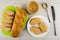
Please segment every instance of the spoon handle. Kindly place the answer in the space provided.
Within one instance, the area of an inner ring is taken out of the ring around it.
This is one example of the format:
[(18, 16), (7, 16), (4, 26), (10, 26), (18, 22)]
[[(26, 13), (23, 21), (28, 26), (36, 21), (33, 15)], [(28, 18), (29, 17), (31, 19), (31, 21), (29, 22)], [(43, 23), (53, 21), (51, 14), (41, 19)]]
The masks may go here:
[(49, 22), (51, 22), (48, 14), (48, 10), (46, 10), (47, 15)]

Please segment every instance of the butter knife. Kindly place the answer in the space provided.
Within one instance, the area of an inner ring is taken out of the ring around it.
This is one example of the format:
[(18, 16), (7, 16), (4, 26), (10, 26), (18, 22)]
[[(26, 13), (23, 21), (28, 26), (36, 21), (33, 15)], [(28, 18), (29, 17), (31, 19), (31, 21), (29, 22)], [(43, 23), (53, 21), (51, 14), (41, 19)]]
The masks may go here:
[(51, 6), (52, 15), (53, 19), (54, 31), (54, 35), (57, 36), (56, 31), (55, 20), (55, 11), (53, 6)]

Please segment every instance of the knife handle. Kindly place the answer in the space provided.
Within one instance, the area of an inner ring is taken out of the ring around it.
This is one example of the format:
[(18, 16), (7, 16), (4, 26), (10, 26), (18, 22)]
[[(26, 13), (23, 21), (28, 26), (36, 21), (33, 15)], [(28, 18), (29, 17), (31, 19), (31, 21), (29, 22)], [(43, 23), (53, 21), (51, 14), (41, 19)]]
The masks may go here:
[(55, 20), (55, 11), (53, 6), (51, 6), (52, 14), (54, 22)]

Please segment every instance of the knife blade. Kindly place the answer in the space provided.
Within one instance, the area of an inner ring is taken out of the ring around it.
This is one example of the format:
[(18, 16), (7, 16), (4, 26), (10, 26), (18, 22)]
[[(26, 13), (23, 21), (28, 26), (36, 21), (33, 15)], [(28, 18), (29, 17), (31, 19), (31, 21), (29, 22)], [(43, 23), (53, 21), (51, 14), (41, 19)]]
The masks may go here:
[(55, 11), (53, 6), (51, 6), (52, 15), (53, 19), (54, 31), (54, 35), (57, 36), (56, 31), (55, 20)]

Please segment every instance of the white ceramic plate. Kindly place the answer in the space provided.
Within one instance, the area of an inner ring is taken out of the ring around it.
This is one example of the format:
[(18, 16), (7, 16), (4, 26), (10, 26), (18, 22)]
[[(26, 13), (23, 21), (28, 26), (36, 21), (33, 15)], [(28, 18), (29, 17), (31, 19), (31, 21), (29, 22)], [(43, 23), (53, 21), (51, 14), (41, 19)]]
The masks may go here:
[[(30, 34), (34, 37), (38, 38), (43, 37), (48, 34), (48, 33), (50, 29), (50, 24), (48, 20), (48, 19), (43, 16), (39, 15), (40, 16), (36, 15), (32, 17), (31, 17), (28, 22), (27, 25), (27, 29)], [(40, 18), (45, 24), (46, 22), (47, 28), (47, 32), (43, 33), (42, 33), (38, 35), (35, 34), (30, 31), (30, 27), (33, 26), (29, 24), (31, 23), (29, 23), (32, 18)]]

